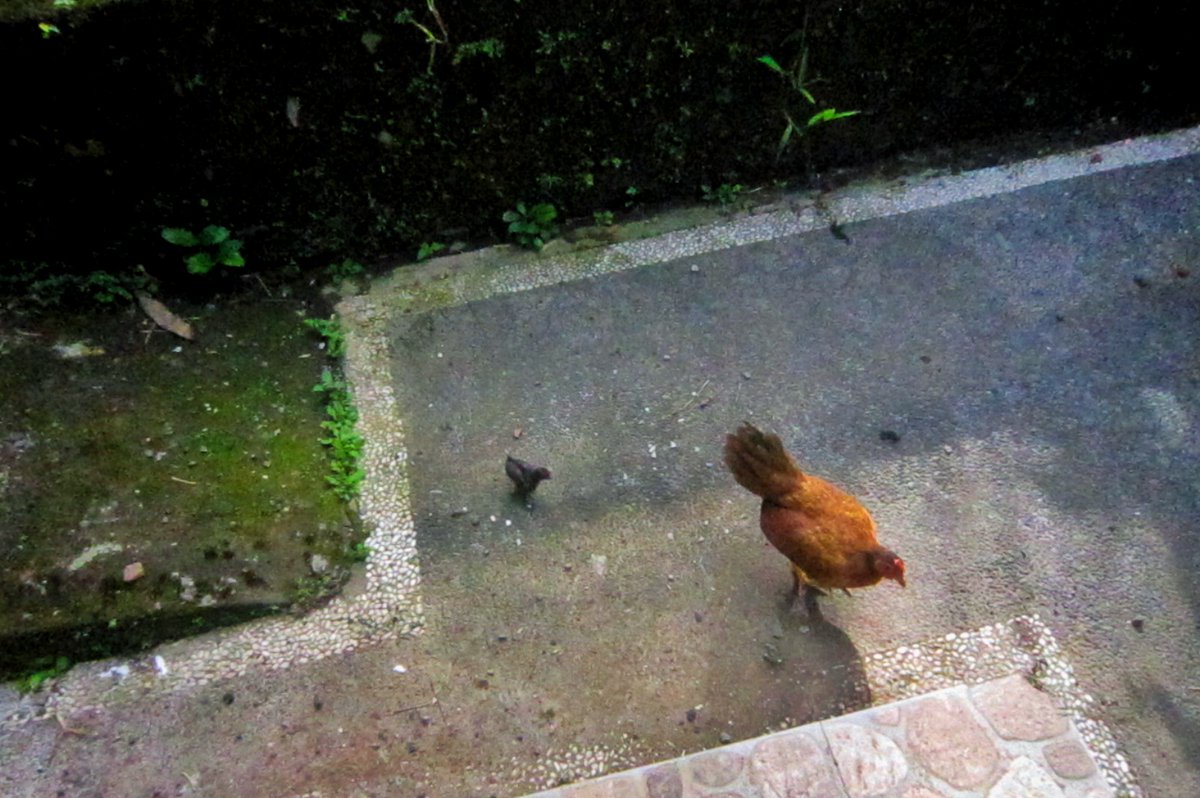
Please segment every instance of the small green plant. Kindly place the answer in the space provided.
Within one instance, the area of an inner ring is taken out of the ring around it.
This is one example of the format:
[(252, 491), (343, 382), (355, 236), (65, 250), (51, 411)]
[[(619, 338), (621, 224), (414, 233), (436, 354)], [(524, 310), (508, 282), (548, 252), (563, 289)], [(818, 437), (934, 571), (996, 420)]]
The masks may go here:
[(602, 211), (597, 211), (593, 212), (593, 218), (596, 225), (601, 226), (612, 226), (615, 222), (615, 214), (611, 211), (606, 210)]
[[(831, 106), (811, 114), (803, 124), (798, 123), (787, 107), (782, 111), (786, 125), (776, 149), (776, 161), (780, 159), (794, 136), (802, 136), (819, 125), (856, 115), (859, 111), (839, 111)], [(812, 108), (817, 108), (819, 104), (807, 86), (808, 74), (808, 50), (805, 44), (798, 60), (791, 70), (784, 69), (771, 55), (760, 56), (757, 60), (785, 79), (793, 91), (797, 94)]]
[(37, 659), (34, 664), (37, 669), (18, 679), (16, 683), (17, 689), (23, 693), (31, 693), (40, 689), (46, 681), (59, 677), (72, 667), (72, 662), (67, 656), (61, 656), (55, 657), (45, 657)]
[(373, 550), (364, 542), (359, 542), (348, 548), (347, 554), (348, 559), (353, 562), (365, 562), (369, 557)]
[[(330, 473), (325, 478), (338, 497), (347, 502), (353, 501), (357, 496), (364, 472), (360, 465), (364, 440), (356, 431), (358, 416), (346, 381), (331, 369), (327, 367), (312, 391), (324, 394), (327, 419), (320, 424), (327, 434), (318, 440), (330, 450)], [(340, 358), (346, 352), (345, 335), (336, 317), (328, 319), (305, 319), (305, 324), (325, 338), (327, 354), (332, 358)]]
[(338, 321), (334, 316), (328, 319), (307, 318), (303, 320), (304, 324), (315, 331), (325, 340), (326, 352), (330, 357), (337, 358), (341, 357), (345, 354), (346, 348), (345, 336)]
[(505, 44), (494, 37), (482, 40), (462, 43), (455, 48), (452, 64), (456, 66), (466, 59), (482, 55), (492, 59), (499, 59), (503, 54)]
[(320, 425), (327, 433), (319, 442), (329, 448), (331, 473), (325, 477), (337, 496), (348, 503), (357, 497), (360, 485), (365, 474), (360, 465), (364, 440), (356, 431), (358, 413), (353, 404), (346, 382), (325, 368), (320, 382), (313, 387), (313, 391), (325, 394), (327, 420)]
[(701, 185), (701, 189), (704, 201), (712, 203), (717, 203), (724, 208), (732, 205), (737, 198), (744, 190), (743, 184), (733, 184), (723, 183), (714, 190), (708, 185)]
[(566, 181), (562, 176), (551, 174), (540, 174), (536, 179), (537, 184), (544, 192), (549, 193), (561, 187)]
[(54, 307), (79, 298), (87, 299), (102, 305), (110, 305), (119, 300), (132, 301), (135, 291), (154, 293), (153, 281), (141, 267), (116, 274), (99, 270), (84, 275), (60, 272), (55, 274), (55, 266), (42, 262), (35, 263), (18, 261), (11, 264), (11, 273), (0, 274), (0, 294), (23, 294), (26, 298), (43, 307)]
[(336, 282), (357, 276), (363, 272), (366, 268), (361, 263), (351, 258), (346, 258), (340, 263), (331, 263), (325, 269), (325, 274), (332, 280)]
[(439, 242), (423, 242), (419, 248), (416, 257), (418, 262), (422, 262), (429, 259), (446, 248), (446, 244)]
[(341, 568), (323, 573), (298, 578), (294, 584), (294, 609), (301, 612), (306, 612), (324, 603), (329, 599), (338, 594), (347, 575)]
[(553, 205), (548, 203), (540, 203), (528, 208), (524, 203), (518, 203), (515, 210), (506, 211), (503, 215), (503, 221), (508, 222), (508, 232), (521, 247), (540, 251), (546, 242), (557, 234), (557, 226), (553, 223), (557, 216), (557, 211)]
[(230, 232), (227, 228), (216, 225), (208, 225), (197, 234), (183, 228), (163, 228), (161, 234), (163, 239), (174, 245), (194, 250), (183, 258), (189, 272), (193, 274), (206, 274), (219, 265), (230, 267), (240, 267), (246, 265), (241, 252), (242, 240), (230, 238)]
[[(428, 26), (416, 20), (414, 13), (409, 9), (403, 10), (394, 15), (394, 23), (399, 24), (411, 24), (423, 33), (430, 48), (429, 58), (426, 69), (426, 74), (431, 74), (438, 46), (449, 46), (449, 34), (445, 23), (437, 8), (434, 0), (426, 0), (426, 5), (429, 12), (440, 33), (436, 33)], [(479, 51), (485, 51), (485, 47), (481, 46)]]

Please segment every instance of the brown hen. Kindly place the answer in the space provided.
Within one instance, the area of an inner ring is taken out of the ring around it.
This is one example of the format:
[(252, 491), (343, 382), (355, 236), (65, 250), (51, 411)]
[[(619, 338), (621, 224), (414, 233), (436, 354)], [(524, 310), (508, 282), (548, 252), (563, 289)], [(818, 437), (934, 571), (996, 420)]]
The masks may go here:
[(905, 586), (905, 562), (893, 552), (879, 544), (872, 515), (854, 497), (823, 479), (802, 472), (777, 435), (765, 433), (747, 423), (725, 438), (725, 462), (739, 484), (762, 498), (760, 526), (768, 541), (792, 562), (794, 596), (801, 596), (801, 584), (805, 587), (803, 598), (810, 612), (816, 612), (815, 595), (822, 589), (848, 589), (873, 585), (886, 578)]

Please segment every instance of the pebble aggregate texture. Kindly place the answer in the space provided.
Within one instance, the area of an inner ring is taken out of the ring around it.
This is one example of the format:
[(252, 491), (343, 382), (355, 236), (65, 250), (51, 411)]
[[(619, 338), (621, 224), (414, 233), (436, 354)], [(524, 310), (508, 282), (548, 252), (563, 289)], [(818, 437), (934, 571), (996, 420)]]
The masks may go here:
[(956, 798), (967, 795), (995, 798), (1104, 798), (1119, 794), (1103, 777), (1066, 709), (1019, 674), (972, 686), (951, 687), (926, 695), (603, 778), (539, 793), (539, 798), (687, 798), (703, 796), (726, 798), (859, 798), (891, 796), (898, 798)]
[[(125, 697), (154, 694), (313, 661), (376, 641), (420, 633), (423, 625), (417, 545), (408, 492), (404, 425), (392, 387), (385, 325), (399, 312), (424, 311), (823, 229), (835, 219), (842, 224), (894, 215), (1104, 171), (1178, 157), (1200, 150), (1200, 130), (1189, 130), (950, 177), (913, 177), (880, 188), (867, 185), (842, 190), (821, 204), (780, 202), (742, 216), (594, 249), (516, 257), (509, 246), (441, 259), (379, 281), (368, 294), (343, 300), (338, 309), (347, 331), (346, 371), (359, 412), (360, 431), (365, 440), (361, 514), (370, 531), (365, 584), (304, 617), (278, 617), (165, 645), (135, 660), (88, 663), (75, 668), (46, 695), (26, 699), (2, 722), (13, 727), (34, 718), (56, 717), (63, 720)], [(561, 795), (903, 795), (909, 798), (973, 795), (986, 788), (988, 796), (1135, 796), (1140, 794), (1109, 732), (1086, 714), (1090, 700), (1079, 692), (1048, 631), (1033, 617), (867, 657), (866, 668), (876, 702), (910, 699), (917, 693), (945, 687), (937, 696), (745, 743), (677, 765), (640, 771), (640, 776), (573, 788)], [(1061, 701), (1074, 724), (1018, 714), (1018, 708), (1044, 705), (1045, 699), (1010, 680), (984, 687), (962, 687), (1016, 671), (1024, 672)], [(1094, 773), (1085, 747), (1100, 768)], [(911, 757), (896, 753), (907, 745)]]

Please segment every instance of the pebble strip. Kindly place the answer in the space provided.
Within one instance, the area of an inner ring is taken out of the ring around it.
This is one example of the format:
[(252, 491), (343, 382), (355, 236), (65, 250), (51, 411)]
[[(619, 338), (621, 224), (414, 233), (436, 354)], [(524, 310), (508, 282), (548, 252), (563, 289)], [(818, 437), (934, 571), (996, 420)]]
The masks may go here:
[[(890, 702), (866, 710), (597, 779), (535, 793), (538, 798), (773, 798), (867, 798), (1140, 798), (1141, 793), (1105, 727), (1084, 714), (1092, 699), (1081, 693), (1049, 630), (1033, 615), (866, 657), (864, 664), (874, 698)], [(548, 765), (544, 775), (560, 775), (558, 769)]]
[[(359, 430), (365, 439), (360, 514), (370, 530), (366, 588), (360, 595), (336, 597), (328, 606), (300, 618), (277, 617), (164, 645), (144, 657), (126, 662), (85, 663), (60, 679), (49, 694), (26, 698), (0, 722), (7, 727), (44, 717), (68, 718), (124, 696), (175, 689), (243, 675), (252, 669), (278, 669), (308, 662), (381, 639), (420, 632), (424, 622), (419, 594), (419, 568), (408, 491), (404, 429), (392, 387), (387, 340), (388, 325), (401, 311), (427, 310), (731, 248), (825, 228), (835, 219), (841, 224), (889, 216), (1127, 166), (1175, 158), (1200, 151), (1200, 127), (952, 176), (924, 176), (851, 187), (825, 196), (819, 206), (813, 199), (794, 198), (733, 218), (601, 248), (532, 255), (505, 246), (438, 259), (422, 267), (399, 270), (393, 278), (378, 281), (367, 296), (347, 298), (337, 307), (347, 331), (346, 373), (359, 409)], [(413, 275), (438, 275), (432, 286), (413, 282)], [(1119, 770), (1123, 762), (1112, 747), (1111, 766)], [(1096, 746), (1100, 746), (1106, 732), (1096, 730)], [(911, 676), (919, 685), (925, 674)]]
[(627, 735), (623, 735), (617, 744), (596, 744), (588, 745), (572, 744), (563, 748), (551, 748), (545, 751), (535, 763), (518, 765), (508, 775), (507, 784), (531, 784), (533, 789), (546, 788), (596, 778), (615, 771), (633, 767), (648, 758)]

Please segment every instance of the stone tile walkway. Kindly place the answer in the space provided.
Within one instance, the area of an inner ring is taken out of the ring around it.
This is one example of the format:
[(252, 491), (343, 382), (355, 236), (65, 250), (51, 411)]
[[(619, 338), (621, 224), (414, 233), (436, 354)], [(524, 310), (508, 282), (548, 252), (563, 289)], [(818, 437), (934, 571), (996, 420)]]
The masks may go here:
[(1023, 675), (1011, 675), (971, 687), (960, 686), (606, 777), (537, 793), (537, 798), (861, 798), (1110, 798), (1117, 794), (1107, 782), (1066, 709), (1050, 695), (1035, 688)]

